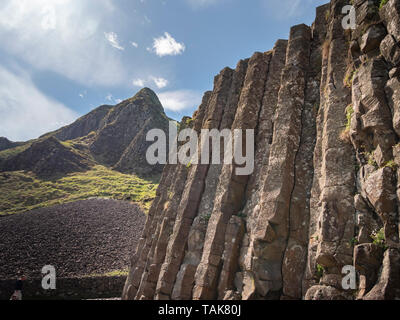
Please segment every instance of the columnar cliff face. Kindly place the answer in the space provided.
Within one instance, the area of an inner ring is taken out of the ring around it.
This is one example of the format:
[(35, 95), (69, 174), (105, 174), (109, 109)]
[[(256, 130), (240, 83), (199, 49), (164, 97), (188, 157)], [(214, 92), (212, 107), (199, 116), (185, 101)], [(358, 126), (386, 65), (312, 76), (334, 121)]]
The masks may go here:
[[(254, 129), (256, 134), (255, 145), (255, 169), (251, 176), (236, 176), (237, 165), (166, 165), (157, 195), (150, 211), (141, 240), (133, 255), (131, 269), (123, 293), (125, 299), (400, 299), (399, 203), (400, 149), (398, 143), (400, 132), (400, 44), (400, 1), (390, 0), (379, 10), (379, 1), (355, 0), (357, 29), (344, 31), (342, 9), (349, 1), (332, 0), (330, 4), (317, 8), (317, 17), (313, 26), (300, 25), (292, 27), (288, 41), (279, 40), (271, 51), (254, 54), (250, 59), (240, 61), (235, 70), (226, 68), (215, 78), (214, 91), (206, 93), (192, 123), (194, 129)], [(358, 275), (357, 290), (344, 290), (342, 286), (342, 267), (355, 266)]]

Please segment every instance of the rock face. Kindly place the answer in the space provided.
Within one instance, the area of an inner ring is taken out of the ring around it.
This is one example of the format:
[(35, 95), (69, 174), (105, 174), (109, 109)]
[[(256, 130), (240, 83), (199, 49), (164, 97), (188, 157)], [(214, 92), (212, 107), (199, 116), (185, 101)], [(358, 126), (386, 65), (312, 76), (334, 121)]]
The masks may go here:
[[(132, 257), (130, 273), (123, 292), (123, 299), (290, 299), (330, 300), (355, 299), (400, 299), (399, 203), (400, 151), (399, 143), (400, 125), (400, 84), (399, 79), (400, 1), (390, 0), (379, 10), (379, 1), (355, 0), (357, 29), (344, 31), (342, 9), (349, 1), (333, 0), (328, 4), (317, 8), (317, 18), (312, 26), (300, 25), (292, 27), (288, 41), (279, 40), (271, 51), (254, 54), (250, 59), (240, 61), (235, 71), (226, 67), (215, 79), (214, 90), (205, 94), (201, 105), (194, 115), (193, 129), (255, 129), (255, 170), (250, 176), (236, 176), (235, 165), (167, 165), (141, 239)], [(345, 290), (342, 285), (344, 266), (354, 266), (358, 274), (357, 289)]]
[(62, 128), (52, 133), (56, 138), (62, 141), (72, 140), (78, 138), (87, 136), (90, 132), (97, 131), (104, 125), (104, 119), (113, 107), (108, 105), (104, 105), (97, 108), (86, 115), (80, 118), (70, 125)]

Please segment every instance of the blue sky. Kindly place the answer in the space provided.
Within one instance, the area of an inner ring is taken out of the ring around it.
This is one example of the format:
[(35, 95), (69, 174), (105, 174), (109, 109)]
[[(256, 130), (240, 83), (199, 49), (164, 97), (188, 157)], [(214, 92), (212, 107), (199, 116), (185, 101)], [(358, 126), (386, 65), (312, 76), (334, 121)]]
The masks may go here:
[(144, 86), (152, 88), (159, 96), (169, 116), (178, 120), (185, 115), (191, 115), (200, 103), (203, 92), (212, 89), (214, 75), (227, 66), (234, 68), (239, 60), (250, 56), (256, 51), (266, 51), (272, 48), (278, 38), (287, 38), (291, 26), (301, 23), (311, 24), (315, 17), (315, 7), (329, 1), (310, 0), (2, 0), (0, 4), (0, 136), (5, 136), (14, 141), (31, 139), (69, 123), (98, 106), (104, 104), (114, 104), (132, 96)]

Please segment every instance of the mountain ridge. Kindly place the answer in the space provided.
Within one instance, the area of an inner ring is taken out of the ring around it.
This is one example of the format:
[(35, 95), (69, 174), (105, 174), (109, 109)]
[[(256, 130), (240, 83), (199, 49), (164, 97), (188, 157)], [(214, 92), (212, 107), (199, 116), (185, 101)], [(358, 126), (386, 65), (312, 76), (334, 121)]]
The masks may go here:
[[(15, 168), (10, 165), (17, 156), (29, 149), (39, 141), (55, 141), (47, 139), (55, 138), (63, 143), (72, 142), (70, 147), (78, 146), (76, 151), (86, 153), (87, 157), (97, 163), (112, 167), (124, 173), (133, 173), (141, 175), (157, 175), (162, 171), (163, 165), (149, 166), (144, 158), (145, 152), (149, 144), (146, 140), (146, 132), (154, 128), (162, 129), (167, 133), (169, 120), (157, 96), (150, 88), (143, 88), (131, 98), (125, 100), (115, 106), (103, 105), (96, 108), (78, 119), (71, 124), (54, 131), (45, 134), (36, 139), (25, 142), (14, 143), (5, 138), (0, 138), (0, 159), (3, 164), (3, 171)], [(20, 169), (26, 169), (23, 167), (19, 166)]]

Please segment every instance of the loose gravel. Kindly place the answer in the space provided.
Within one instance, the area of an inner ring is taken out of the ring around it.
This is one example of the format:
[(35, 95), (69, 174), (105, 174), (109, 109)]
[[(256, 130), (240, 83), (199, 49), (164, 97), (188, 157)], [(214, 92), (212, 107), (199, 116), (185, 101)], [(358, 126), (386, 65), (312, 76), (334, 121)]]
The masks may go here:
[(0, 279), (13, 279), (18, 270), (22, 270), (28, 278), (42, 278), (41, 271), (44, 265), (53, 265), (56, 269), (57, 277), (76, 277), (96, 275), (102, 275), (117, 270), (126, 270), (129, 265), (130, 257), (135, 248), (143, 230), (146, 217), (138, 206), (129, 202), (103, 199), (92, 199), (60, 205), (53, 207), (39, 209), (24, 213), (0, 217)]

